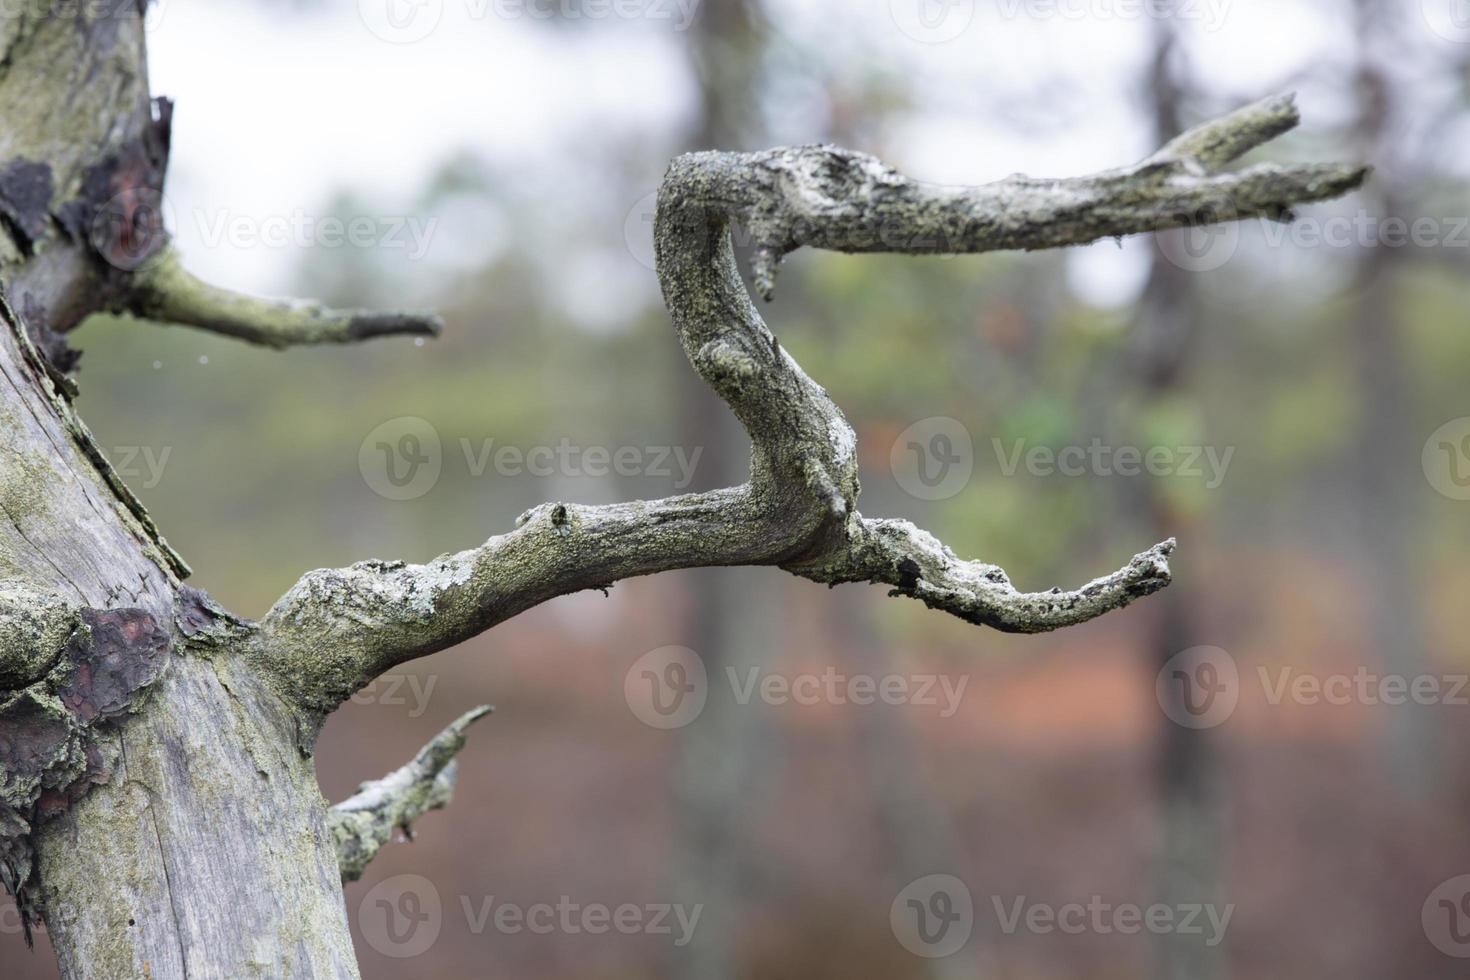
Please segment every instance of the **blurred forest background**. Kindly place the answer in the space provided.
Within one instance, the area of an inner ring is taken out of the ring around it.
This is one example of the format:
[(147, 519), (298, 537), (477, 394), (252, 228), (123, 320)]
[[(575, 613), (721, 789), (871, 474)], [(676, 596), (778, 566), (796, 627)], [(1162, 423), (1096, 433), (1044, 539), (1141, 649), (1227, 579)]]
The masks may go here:
[[(542, 500), (614, 501), (738, 482), (748, 446), (679, 355), (651, 267), (651, 195), (669, 159), (684, 150), (837, 141), (935, 183), (978, 183), (1016, 172), (1059, 177), (1137, 161), (1185, 126), (1276, 91), (1296, 89), (1306, 124), (1257, 158), (1368, 161), (1378, 169), (1364, 192), (1303, 211), (1301, 224), (1173, 233), (1061, 252), (938, 259), (800, 253), (788, 260), (766, 316), (783, 343), (844, 409), (861, 441), (866, 515), (911, 517), (964, 555), (1002, 564), (1021, 588), (1079, 585), (1170, 534), (1180, 538), (1173, 588), (1118, 614), (1046, 637), (1005, 637), (854, 585), (831, 591), (766, 568), (669, 574), (552, 602), (366, 690), (328, 723), (317, 762), (331, 800), (404, 761), (448, 721), (482, 701), (498, 709), (471, 734), (453, 806), (420, 821), (415, 843), (387, 848), (346, 897), (366, 978), (795, 980), (799, 978), (1363, 978), (1464, 975), (1430, 894), (1470, 869), (1470, 709), (1456, 679), (1470, 671), (1470, 389), (1470, 11), (1461, 0), (1001, 0), (717, 0), (637, 3), (429, 1), (384, 21), (383, 3), (169, 0), (153, 10), (154, 91), (177, 98), (169, 215), (187, 263), (219, 284), (369, 307), (434, 306), (448, 322), (442, 339), (277, 353), (133, 321), (94, 321), (80, 329), (82, 413), (204, 587), (235, 612), (258, 617), (304, 570), (377, 557), (421, 561), (478, 543)], [(956, 712), (919, 704), (739, 704), (724, 673), (936, 676), (966, 685)], [(691, 943), (660, 935), (505, 932), (465, 914), (488, 900), (522, 905), (701, 903)], [(1197, 935), (1008, 929), (994, 905), (1089, 903), (1232, 907), (1223, 943)], [(904, 886), (929, 874), (955, 875), (974, 897), (974, 935), (948, 958), (915, 957), (894, 936), (889, 909)], [(694, 649), (711, 677), (705, 711), (674, 731), (644, 725), (624, 695), (637, 659), (668, 644)], [(443, 906), (436, 941), (413, 957), (362, 934), (374, 887), (406, 873), (426, 878)], [(1076, 477), (1008, 459), (1021, 448), (1137, 447), (1224, 460), (1127, 477), (1097, 464)], [(377, 431), (394, 440), (405, 416), (425, 420), (439, 442), (437, 481), (406, 501), (371, 474)], [(1237, 672), (1231, 712), (1181, 726), (1171, 658), (1198, 646), (1218, 647)], [(496, 449), (634, 449), (622, 474), (587, 476), (585, 454), (543, 476), (495, 463)], [(928, 448), (937, 417), (972, 475), (933, 490), (903, 465), (911, 426)], [(55, 976), (44, 935), (28, 955), (10, 907), (0, 910), (0, 973), (13, 980)], [(1273, 690), (1277, 678), (1370, 677), (1340, 704)], [(1434, 704), (1390, 704), (1370, 679), (1435, 679)], [(367, 232), (344, 245), (332, 219)]]

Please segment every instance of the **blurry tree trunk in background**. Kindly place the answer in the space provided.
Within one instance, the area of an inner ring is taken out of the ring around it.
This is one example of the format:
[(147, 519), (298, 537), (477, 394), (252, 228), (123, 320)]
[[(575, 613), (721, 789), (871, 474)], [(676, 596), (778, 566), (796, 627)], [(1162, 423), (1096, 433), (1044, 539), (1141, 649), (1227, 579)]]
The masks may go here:
[[(1350, 291), (1353, 301), (1349, 335), (1355, 372), (1357, 428), (1348, 444), (1348, 487), (1351, 528), (1342, 538), (1358, 550), (1357, 559), (1366, 661), (1384, 673), (1414, 678), (1426, 672), (1420, 612), (1419, 564), (1411, 559), (1415, 526), (1414, 494), (1423, 491), (1419, 453), (1424, 434), (1416, 433), (1411, 410), (1412, 393), (1400, 301), (1400, 250), (1376, 241), (1362, 243)], [(1381, 220), (1407, 216), (1415, 195), (1406, 172), (1409, 96), (1394, 79), (1395, 66), (1383, 46), (1393, 43), (1402, 5), (1382, 0), (1354, 0), (1354, 102), (1359, 108), (1352, 151), (1375, 155), (1375, 178), (1359, 192), (1367, 213)], [(1386, 766), (1400, 791), (1417, 794), (1430, 791), (1435, 758), (1428, 733), (1428, 709), (1411, 701), (1387, 713)]]
[[(947, 811), (928, 781), (921, 736), (915, 729), (913, 707), (878, 704), (851, 711), (857, 735), (857, 755), (867, 761), (865, 773), (871, 792), (885, 873), (883, 879), (895, 896), (913, 880), (929, 874), (951, 874), (965, 880), (973, 867)], [(874, 640), (873, 617), (867, 594), (851, 592), (833, 598), (828, 629), (844, 659), (841, 669), (851, 675), (882, 676), (907, 673), (906, 667), (894, 663), (887, 645)], [(926, 975), (934, 980), (969, 980), (990, 975), (994, 936), (986, 929), (987, 917), (976, 914), (975, 934), (967, 948), (952, 956), (924, 960), (915, 965), (915, 976)]]
[[(1226, 840), (1221, 768), (1210, 729), (1189, 729), (1160, 713), (1158, 733), (1159, 852), (1156, 875), (1157, 900), (1171, 907), (1216, 901), (1221, 893), (1220, 864)], [(1187, 371), (1200, 327), (1201, 311), (1193, 273), (1167, 258), (1160, 242), (1154, 244), (1149, 273), (1129, 347), (1128, 369), (1131, 373), (1118, 388), (1137, 391), (1142, 412), (1174, 410), (1170, 403), (1184, 396)], [(1153, 135), (1162, 141), (1178, 130), (1189, 87), (1173, 20), (1159, 17), (1153, 21), (1154, 47), (1148, 75), (1148, 95)], [(1159, 602), (1146, 620), (1148, 659), (1154, 671), (1161, 670), (1174, 654), (1201, 643), (1196, 615), (1199, 605), (1191, 583), (1181, 583)], [(1223, 946), (1207, 947), (1198, 936), (1167, 931), (1158, 937), (1156, 975), (1162, 980), (1211, 980), (1223, 974)], [(1191, 537), (1192, 515), (1172, 506), (1169, 492), (1157, 482), (1168, 477), (1149, 477), (1138, 482), (1139, 492), (1131, 497), (1151, 529)], [(1176, 699), (1186, 696), (1182, 686), (1170, 684), (1165, 689)], [(1186, 236), (1192, 233), (1183, 228), (1163, 235)], [(1188, 717), (1177, 710), (1172, 717)]]
[[(923, 756), (924, 747), (911, 706), (899, 707), (878, 704), (851, 710), (860, 757), (866, 760), (871, 802), (879, 833), (885, 880), (895, 896), (913, 880), (928, 874), (951, 874), (965, 879), (967, 869), (974, 867), (945, 805), (928, 782)], [(909, 668), (894, 661), (892, 645), (875, 640), (877, 626), (870, 593), (852, 592), (832, 598), (827, 610), (829, 623), (826, 634), (834, 638), (844, 672), (880, 678), (890, 674), (906, 674)], [(977, 915), (974, 935), (968, 948), (954, 956), (926, 959), (915, 965), (915, 976), (926, 975), (934, 980), (971, 980), (981, 968), (988, 977), (995, 936), (984, 928), (989, 919)], [(823, 137), (839, 145), (861, 145), (854, 113), (835, 113)], [(861, 121), (873, 129), (880, 122), (871, 111)], [(841, 343), (841, 336), (833, 336), (830, 342)]]
[[(684, 575), (689, 597), (680, 640), (704, 659), (711, 694), (698, 720), (680, 731), (675, 786), (678, 837), (675, 864), (681, 901), (705, 906), (699, 932), (692, 942), (673, 951), (673, 975), (688, 980), (734, 980), (739, 974), (741, 919), (764, 874), (761, 849), (749, 841), (766, 787), (780, 778), (782, 753), (772, 744), (781, 734), (756, 702), (740, 706), (730, 698), (725, 669), (747, 670), (770, 662), (777, 637), (771, 612), (783, 608), (779, 591), (768, 577), (749, 569), (696, 569)], [(704, 6), (689, 35), (689, 56), (698, 87), (698, 117), (685, 150), (751, 150), (766, 144), (761, 106), (761, 63), (766, 31), (760, 0), (719, 0)], [(674, 347), (682, 445), (701, 448), (699, 480), (701, 486), (728, 487), (743, 479), (749, 442), (735, 417)], [(748, 249), (736, 240), (736, 250), (744, 267)], [(750, 610), (759, 608), (768, 614), (752, 617)]]

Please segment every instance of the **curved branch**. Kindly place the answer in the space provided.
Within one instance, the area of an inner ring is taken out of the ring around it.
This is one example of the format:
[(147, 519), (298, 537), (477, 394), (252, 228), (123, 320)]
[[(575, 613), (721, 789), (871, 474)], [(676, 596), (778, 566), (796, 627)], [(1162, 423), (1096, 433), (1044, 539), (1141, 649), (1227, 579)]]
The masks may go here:
[(422, 566), (377, 562), (309, 573), (266, 614), (252, 655), (300, 706), (323, 717), (351, 693), (400, 662), (444, 649), (546, 599), (653, 572), (704, 565), (774, 565), (822, 583), (877, 582), (975, 623), (1015, 632), (1036, 632), (1084, 622), (1168, 585), (1172, 539), (1136, 557), (1123, 569), (1071, 592), (1021, 593), (996, 566), (960, 560), (933, 537), (902, 521), (865, 520), (857, 511), (856, 436), (836, 405), (784, 350), (756, 311), (736, 266), (729, 228), (738, 219), (755, 235), (756, 290), (768, 294), (780, 256), (803, 245), (849, 252), (886, 251), (915, 254), (1065, 246), (1113, 236), (1258, 215), (1284, 220), (1294, 204), (1336, 196), (1362, 183), (1367, 168), (1332, 165), (1254, 167), (1232, 175), (1209, 172), (1296, 124), (1296, 112), (1289, 96), (1255, 104), (1190, 132), (1139, 165), (1070, 181), (1018, 177), (971, 189), (934, 188), (901, 176), (872, 157), (825, 145), (751, 153), (696, 152), (674, 160), (659, 191), (655, 228), (656, 271), (681, 344), (695, 370), (728, 404), (752, 438), (751, 480), (737, 489), (596, 508), (554, 503), (524, 514), (516, 531)]
[(443, 808), (452, 799), (457, 771), (454, 758), (466, 743), (466, 731), (469, 726), (492, 711), (490, 706), (481, 706), (461, 716), (421, 749), (409, 763), (378, 780), (362, 784), (356, 794), (331, 808), (330, 817), (343, 883), (358, 880), (376, 855), (398, 829), (412, 840), (411, 823), (428, 811)]
[(962, 560), (932, 535), (903, 520), (872, 520), (858, 518), (850, 522), (848, 544), (813, 563), (787, 567), (790, 572), (831, 585), (854, 582), (892, 585), (891, 596), (908, 596), (974, 624), (1014, 633), (1039, 633), (1082, 623), (1160, 590), (1170, 583), (1169, 557), (1177, 545), (1172, 538), (1134, 557), (1125, 567), (1069, 592), (1057, 587), (1045, 592), (1025, 593), (1015, 590), (1004, 570), (992, 564)]
[(700, 195), (747, 226), (754, 242), (753, 274), (756, 291), (769, 301), (781, 258), (802, 245), (847, 253), (971, 254), (1003, 250), (1035, 250), (1077, 245), (1133, 234), (1258, 217), (1289, 221), (1293, 205), (1334, 198), (1359, 186), (1370, 172), (1368, 167), (1339, 165), (1255, 166), (1236, 173), (1215, 174), (1220, 167), (1299, 123), (1292, 95), (1266, 99), (1185, 133), (1147, 160), (1133, 166), (1079, 178), (1055, 179), (1015, 176), (976, 187), (948, 187), (911, 180), (869, 155), (827, 145), (777, 149), (758, 153), (709, 152), (689, 155), (674, 164), (699, 171)]
[(251, 657), (302, 707), (323, 717), (357, 690), (397, 664), (450, 647), (550, 598), (587, 589), (604, 589), (622, 579), (673, 569), (709, 565), (766, 565), (795, 556), (804, 519), (748, 487), (609, 506), (543, 505), (521, 516), (517, 530), (492, 538), (481, 546), (421, 565), (379, 561), (361, 562), (344, 569), (323, 569), (307, 573), (268, 612), (254, 635)]
[(354, 342), (392, 335), (438, 336), (443, 323), (436, 314), (421, 312), (373, 312), (362, 310), (336, 310), (312, 301), (266, 299), (225, 290), (203, 282), (184, 269), (171, 243), (165, 245), (132, 273), (121, 309), (150, 320), (199, 328), (268, 347), (281, 348), (299, 345)]

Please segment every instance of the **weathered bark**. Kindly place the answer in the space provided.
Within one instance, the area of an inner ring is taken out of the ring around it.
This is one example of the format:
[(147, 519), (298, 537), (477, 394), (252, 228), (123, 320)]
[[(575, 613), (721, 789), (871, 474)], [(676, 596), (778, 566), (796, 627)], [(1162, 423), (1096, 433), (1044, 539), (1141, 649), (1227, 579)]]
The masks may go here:
[(921, 187), (867, 157), (830, 147), (680, 157), (665, 177), (656, 224), (659, 275), (684, 351), (754, 440), (751, 479), (739, 488), (597, 508), (550, 503), (527, 513), (516, 530), (420, 567), (381, 561), (309, 573), (257, 624), (236, 619), (181, 582), (188, 572), (104, 460), (69, 403), (75, 359), (62, 336), (92, 311), (134, 311), (277, 346), (432, 331), (437, 322), (421, 314), (306, 313), (201, 287), (174, 266), (159, 217), (170, 122), (168, 103), (149, 99), (139, 0), (45, 7), (0, 24), (0, 326), (0, 869), (25, 912), (43, 915), (65, 977), (355, 977), (341, 888), (397, 825), (444, 801), (465, 718), (410, 764), (330, 813), (312, 773), (311, 747), (325, 717), (356, 690), (396, 664), (448, 647), (551, 597), (663, 570), (708, 565), (774, 565), (821, 582), (875, 581), (978, 624), (1027, 633), (1083, 622), (1167, 585), (1169, 542), (1075, 592), (1019, 593), (995, 566), (963, 561), (907, 522), (867, 520), (858, 513), (854, 436), (838, 409), (778, 344), (751, 304), (734, 264), (727, 226), (737, 216), (758, 234), (757, 277), (767, 293), (779, 255), (803, 244), (849, 251), (963, 251), (1048, 247), (1179, 225), (1197, 217), (1285, 216), (1293, 203), (1337, 195), (1363, 179), (1361, 168), (1256, 167), (1231, 176), (1210, 172), (1296, 122), (1289, 100), (1267, 101), (1186, 136), (1140, 166), (1067, 182), (1016, 178), (964, 192)]
[[(174, 269), (157, 216), (168, 147), (169, 106), (148, 96), (141, 13), (136, 0), (109, 4), (38, 4), (0, 22), (0, 278), (6, 305), (0, 314), (0, 760), (0, 875), (28, 921), (39, 912), (67, 977), (356, 976), (335, 843), (310, 757), (311, 727), (237, 655), (248, 628), (181, 583), (187, 571), (106, 462), (68, 402), (75, 359), (61, 336), (94, 310), (174, 311), (199, 294), (220, 303), (229, 295), (197, 286), (186, 294), (148, 270)], [(348, 316), (358, 334), (382, 332), (383, 321)], [(391, 323), (421, 332), (433, 322), (411, 318)], [(265, 308), (256, 300), (241, 300), (248, 312)]]

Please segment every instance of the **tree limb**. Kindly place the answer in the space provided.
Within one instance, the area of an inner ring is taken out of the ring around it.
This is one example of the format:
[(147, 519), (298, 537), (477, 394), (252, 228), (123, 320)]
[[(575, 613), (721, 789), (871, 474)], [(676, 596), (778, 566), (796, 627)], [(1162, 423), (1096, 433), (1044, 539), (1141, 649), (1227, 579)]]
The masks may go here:
[(975, 187), (947, 187), (910, 180), (871, 156), (827, 145), (777, 149), (758, 153), (700, 153), (675, 162), (699, 169), (702, 195), (748, 227), (755, 245), (754, 278), (757, 291), (769, 301), (781, 257), (803, 245), (847, 253), (970, 254), (1001, 250), (1033, 250), (1085, 244), (1111, 237), (1255, 217), (1285, 220), (1293, 217), (1292, 205), (1334, 198), (1361, 185), (1368, 167), (1339, 165), (1255, 166), (1236, 173), (1216, 174), (1219, 168), (1300, 122), (1292, 95), (1281, 95), (1261, 101), (1189, 131), (1140, 164), (1080, 178), (1055, 179), (1015, 176)]
[(894, 586), (889, 595), (917, 598), (931, 608), (946, 611), (966, 621), (1013, 633), (1039, 633), (1082, 623), (1162, 589), (1170, 583), (1168, 559), (1177, 545), (1172, 538), (1134, 557), (1127, 566), (1069, 592), (1056, 587), (1046, 592), (1023, 593), (1013, 588), (1005, 571), (992, 564), (958, 559), (950, 549), (928, 533), (905, 521), (858, 518), (849, 521), (847, 546), (814, 561), (786, 567), (795, 574), (831, 585), (853, 582), (868, 582)]
[(423, 566), (376, 562), (308, 573), (262, 620), (253, 655), (300, 705), (323, 716), (353, 692), (398, 663), (458, 643), (545, 599), (657, 571), (708, 565), (774, 565), (822, 583), (877, 582), (975, 623), (1015, 632), (1039, 632), (1086, 621), (1168, 585), (1172, 539), (1136, 557), (1125, 568), (1071, 592), (1021, 593), (996, 566), (960, 560), (933, 537), (902, 521), (865, 520), (857, 511), (858, 477), (855, 435), (836, 405), (782, 348), (754, 307), (738, 272), (730, 235), (731, 221), (739, 220), (755, 236), (755, 288), (768, 296), (780, 256), (804, 245), (847, 252), (887, 251), (914, 254), (1048, 248), (1191, 224), (1263, 215), (1284, 220), (1295, 204), (1339, 195), (1361, 184), (1368, 169), (1335, 165), (1261, 166), (1222, 176), (1210, 172), (1297, 122), (1289, 96), (1255, 104), (1183, 135), (1142, 164), (1089, 177), (1058, 181), (1016, 177), (972, 189), (937, 188), (907, 179), (871, 157), (828, 145), (751, 153), (703, 152), (674, 160), (659, 192), (654, 232), (658, 276), (681, 344), (695, 370), (729, 405), (752, 439), (751, 480), (740, 487), (703, 494), (599, 507), (549, 503), (522, 516), (518, 530)]
[(381, 848), (401, 829), (411, 839), (411, 823), (428, 811), (442, 808), (450, 802), (454, 790), (457, 768), (454, 758), (466, 743), (466, 731), (469, 726), (492, 711), (489, 706), (482, 706), (464, 714), (423, 747), (409, 763), (378, 780), (362, 784), (353, 796), (331, 808), (330, 816), (343, 882), (357, 881)]
[(354, 342), (392, 335), (438, 336), (443, 323), (436, 314), (420, 312), (377, 312), (333, 309), (312, 301), (266, 299), (226, 290), (204, 283), (183, 268), (172, 245), (166, 244), (132, 273), (121, 309), (150, 320), (199, 328), (268, 347), (281, 348), (299, 345)]
[(1269, 97), (1241, 108), (1219, 119), (1209, 121), (1178, 136), (1146, 162), (1152, 164), (1182, 162), (1202, 173), (1214, 172), (1253, 149), (1295, 128), (1301, 122), (1292, 93)]

